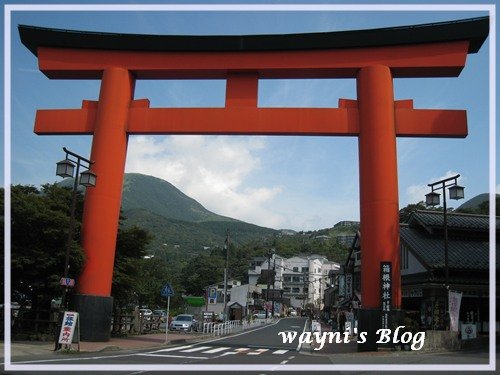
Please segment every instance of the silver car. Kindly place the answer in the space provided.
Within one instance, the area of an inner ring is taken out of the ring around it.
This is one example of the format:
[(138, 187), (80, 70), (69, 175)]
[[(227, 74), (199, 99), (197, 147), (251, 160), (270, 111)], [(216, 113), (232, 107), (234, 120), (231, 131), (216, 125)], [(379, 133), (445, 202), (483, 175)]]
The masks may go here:
[(169, 328), (172, 331), (181, 331), (188, 332), (197, 331), (198, 329), (198, 323), (194, 317), (194, 315), (185, 314), (181, 314), (181, 315), (176, 316), (172, 321)]

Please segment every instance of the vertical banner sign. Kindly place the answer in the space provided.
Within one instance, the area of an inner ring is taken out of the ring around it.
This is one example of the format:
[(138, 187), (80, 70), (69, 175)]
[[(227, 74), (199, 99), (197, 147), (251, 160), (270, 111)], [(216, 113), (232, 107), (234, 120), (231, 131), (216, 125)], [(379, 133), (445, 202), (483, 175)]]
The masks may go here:
[(381, 262), (381, 269), (380, 276), (381, 278), (380, 282), (381, 288), (381, 307), (382, 327), (380, 328), (386, 329), (390, 329), (390, 315), (391, 307), (392, 285), (392, 273), (391, 275), (392, 267), (392, 262)]
[(449, 298), (449, 304), (450, 326), (450, 331), (458, 331), (458, 326), (459, 314), (462, 296), (462, 293), (460, 292), (449, 291), (448, 300)]
[(345, 295), (345, 275), (340, 275), (339, 278), (339, 295), (340, 297), (344, 297)]
[(78, 312), (65, 311), (64, 314), (62, 325), (59, 338), (58, 343), (63, 344), (70, 345), (73, 341), (73, 337), (76, 329), (78, 317)]
[(345, 285), (346, 291), (346, 299), (348, 299), (352, 298), (352, 278), (353, 278), (352, 274), (347, 274), (345, 278), (345, 282), (346, 286)]

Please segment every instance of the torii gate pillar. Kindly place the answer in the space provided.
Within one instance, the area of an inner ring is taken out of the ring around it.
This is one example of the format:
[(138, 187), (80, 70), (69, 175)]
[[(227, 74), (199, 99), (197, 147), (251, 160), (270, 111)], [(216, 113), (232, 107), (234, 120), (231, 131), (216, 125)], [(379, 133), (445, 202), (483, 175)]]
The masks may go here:
[(375, 331), (380, 328), (380, 293), (374, 292), (373, 283), (379, 278), (380, 262), (392, 262), (392, 307), (397, 311), (401, 306), (399, 246), (399, 220), (397, 162), (395, 117), (392, 74), (387, 66), (375, 65), (360, 69), (357, 78), (357, 91), (359, 122), (359, 137), (360, 211), (362, 260), (361, 265), (361, 290), (373, 292), (362, 294), (362, 307), (358, 316), (359, 325), (367, 334), (368, 343), (359, 347), (368, 350), (376, 348)]
[[(126, 131), (130, 104), (133, 96), (134, 80), (129, 71), (118, 67), (110, 67), (103, 72), (95, 123), (91, 155), (91, 160), (98, 160), (93, 169), (99, 179), (99, 187), (86, 190), (82, 228), (82, 246), (86, 251), (86, 259), (83, 270), (79, 278), (78, 287), (74, 302), (76, 310), (80, 312), (81, 318), (86, 332), (93, 332), (92, 337), (94, 341), (109, 341), (109, 328), (107, 324), (112, 315), (113, 305), (111, 291), (114, 263), (114, 252), (104, 252), (99, 249), (116, 249), (116, 234), (118, 229), (127, 146), (128, 135)], [(96, 313), (103, 319), (96, 319)]]

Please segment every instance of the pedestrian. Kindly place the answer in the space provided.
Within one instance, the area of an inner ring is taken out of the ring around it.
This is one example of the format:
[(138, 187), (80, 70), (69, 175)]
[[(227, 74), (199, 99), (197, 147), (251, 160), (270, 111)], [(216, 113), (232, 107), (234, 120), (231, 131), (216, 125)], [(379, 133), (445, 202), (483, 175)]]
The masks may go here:
[(345, 313), (341, 310), (339, 310), (339, 316), (338, 320), (339, 324), (339, 330), (342, 334), (345, 330), (345, 326), (346, 318)]

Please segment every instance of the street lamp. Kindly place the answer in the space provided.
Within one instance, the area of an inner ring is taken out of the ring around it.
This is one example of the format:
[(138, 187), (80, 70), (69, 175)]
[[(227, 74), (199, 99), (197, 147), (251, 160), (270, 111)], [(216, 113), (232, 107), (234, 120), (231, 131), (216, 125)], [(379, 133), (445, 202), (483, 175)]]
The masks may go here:
[(435, 190), (442, 190), (443, 194), (443, 212), (444, 248), (445, 277), (445, 287), (447, 291), (449, 288), (449, 276), (448, 253), (448, 239), (447, 216), (447, 209), (445, 188), (449, 188), (449, 197), (456, 200), (464, 198), (464, 187), (458, 185), (457, 180), (460, 176), (458, 173), (458, 175), (432, 183), (428, 184), (432, 191), (426, 195), (426, 206), (434, 206), (439, 205), (439, 193), (435, 193)]
[[(66, 154), (66, 158), (57, 163), (56, 175), (66, 178), (75, 176), (73, 185), (69, 227), (66, 250), (64, 271), (61, 283), (64, 287), (61, 302), (61, 306), (64, 310), (66, 306), (66, 298), (67, 286), (69, 286), (68, 278), (70, 251), (71, 245), (73, 241), (77, 189), (79, 183), (86, 187), (95, 187), (97, 175), (89, 170), (93, 162), (77, 154), (70, 151), (63, 147), (63, 150)], [(80, 181), (78, 180), (80, 167), (88, 169), (80, 174)], [(74, 173), (76, 167), (76, 173)]]

